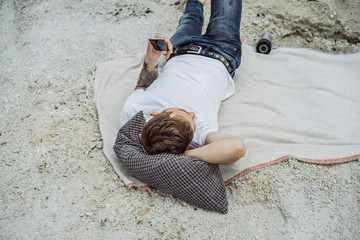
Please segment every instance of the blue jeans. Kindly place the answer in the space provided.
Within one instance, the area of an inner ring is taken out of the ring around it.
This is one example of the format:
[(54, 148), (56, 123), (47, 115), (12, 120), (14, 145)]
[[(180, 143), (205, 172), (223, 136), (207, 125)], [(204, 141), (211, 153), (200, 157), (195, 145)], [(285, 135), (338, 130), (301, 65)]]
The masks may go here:
[(192, 43), (196, 45), (199, 45), (208, 50), (217, 52), (224, 56), (227, 60), (231, 62), (233, 69), (237, 69), (241, 62), (241, 55), (240, 26), (242, 6), (242, 0), (211, 0), (211, 17), (206, 32), (202, 36), (202, 28), (204, 20), (202, 4), (197, 0), (188, 0), (184, 14), (181, 18), (177, 29), (174, 35), (170, 39), (173, 46), (175, 54), (178, 48)]

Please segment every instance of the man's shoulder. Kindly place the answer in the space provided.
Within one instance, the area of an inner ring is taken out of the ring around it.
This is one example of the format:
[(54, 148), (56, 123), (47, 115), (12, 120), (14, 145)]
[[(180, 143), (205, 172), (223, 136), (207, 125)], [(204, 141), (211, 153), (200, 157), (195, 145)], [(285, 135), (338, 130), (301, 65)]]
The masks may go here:
[(122, 107), (120, 114), (120, 122), (122, 126), (124, 124), (139, 112), (142, 111), (144, 114), (146, 121), (148, 121), (150, 117), (150, 113), (154, 111), (159, 111), (159, 109), (163, 109), (164, 107), (155, 99), (150, 96), (142, 89), (137, 89), (129, 96)]
[(217, 131), (218, 130), (216, 126), (216, 124), (212, 124), (205, 120), (201, 118), (198, 117), (194, 119), (195, 125), (196, 127), (193, 140), (202, 146), (203, 145), (205, 145), (207, 135), (211, 132)]
[(120, 116), (120, 122), (122, 126), (124, 124), (129, 120), (137, 113), (144, 110), (141, 107), (146, 100), (146, 94), (144, 94), (144, 90), (142, 89), (137, 89), (130, 94), (123, 105), (121, 109)]

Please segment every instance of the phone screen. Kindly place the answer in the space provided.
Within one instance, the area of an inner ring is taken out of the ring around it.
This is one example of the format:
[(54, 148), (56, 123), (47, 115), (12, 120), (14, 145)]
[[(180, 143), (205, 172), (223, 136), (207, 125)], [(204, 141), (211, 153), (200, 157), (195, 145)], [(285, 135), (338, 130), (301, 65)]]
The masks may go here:
[(166, 51), (168, 50), (167, 45), (164, 39), (158, 38), (154, 38), (156, 39), (149, 39), (150, 42), (157, 51)]

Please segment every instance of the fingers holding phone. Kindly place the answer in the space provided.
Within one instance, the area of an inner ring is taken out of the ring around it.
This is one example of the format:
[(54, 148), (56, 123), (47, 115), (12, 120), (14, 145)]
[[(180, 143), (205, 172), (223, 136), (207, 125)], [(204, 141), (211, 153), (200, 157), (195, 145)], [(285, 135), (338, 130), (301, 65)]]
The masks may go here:
[(168, 59), (173, 51), (173, 48), (171, 43), (167, 38), (157, 35), (156, 38), (152, 38), (148, 40), (156, 51), (165, 51), (167, 52), (166, 57), (166, 59)]
[(145, 62), (149, 64), (150, 63), (158, 64), (157, 63), (157, 62), (160, 57), (162, 53), (161, 51), (157, 51), (154, 47), (152, 43), (149, 41), (148, 40), (148, 45), (146, 54), (145, 58)]

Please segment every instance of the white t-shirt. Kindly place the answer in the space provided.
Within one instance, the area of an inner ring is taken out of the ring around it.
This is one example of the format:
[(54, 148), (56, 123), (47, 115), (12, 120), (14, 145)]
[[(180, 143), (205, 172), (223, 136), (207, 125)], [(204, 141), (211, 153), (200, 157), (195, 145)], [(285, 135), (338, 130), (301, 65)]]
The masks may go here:
[(218, 112), (222, 101), (234, 94), (235, 90), (235, 86), (232, 78), (224, 66), (220, 61), (202, 56), (196, 55), (185, 54), (173, 58), (167, 62), (163, 70), (156, 80), (146, 89), (137, 89), (128, 97), (120, 113), (120, 122), (121, 126), (133, 117), (138, 111), (143, 111), (146, 121), (151, 119), (150, 112), (161, 112), (167, 108), (178, 107), (190, 112), (195, 112), (195, 131), (193, 140), (201, 145), (205, 145), (205, 140), (208, 133), (218, 131)]

